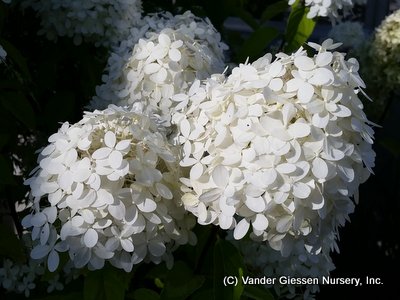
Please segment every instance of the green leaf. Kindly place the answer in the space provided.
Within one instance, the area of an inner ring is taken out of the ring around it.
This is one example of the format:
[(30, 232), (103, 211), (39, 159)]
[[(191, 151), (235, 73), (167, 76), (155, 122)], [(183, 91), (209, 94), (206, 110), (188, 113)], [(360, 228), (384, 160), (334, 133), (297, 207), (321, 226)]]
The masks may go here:
[(134, 291), (132, 297), (128, 297), (135, 300), (158, 300), (160, 299), (160, 295), (154, 291), (150, 289), (145, 288), (141, 288)]
[(102, 270), (98, 270), (100, 271), (93, 271), (88, 273), (84, 280), (84, 287), (83, 292), (84, 300), (105, 300), (104, 288), (103, 285), (103, 277)]
[[(238, 280), (238, 283), (235, 287), (234, 285), (233, 294), (233, 299), (236, 300), (240, 300), (243, 292), (244, 288), (242, 281), (243, 280)], [(243, 269), (241, 268), (238, 269), (239, 277), (240, 278), (242, 278), (243, 274)]]
[(190, 297), (191, 300), (199, 300), (210, 299), (208, 300), (214, 299), (214, 290), (211, 288), (207, 289), (203, 289), (203, 288), (199, 290), (195, 292), (195, 294)]
[(24, 251), (24, 247), (21, 241), (17, 237), (16, 235), (10, 228), (3, 224), (0, 224), (0, 256), (7, 257), (11, 259), (16, 262), (25, 262), (26, 258)]
[(20, 92), (3, 92), (0, 96), (0, 102), (3, 107), (11, 113), (12, 113), (14, 117), (28, 128), (35, 128), (36, 126), (35, 114), (33, 109), (29, 101), (25, 96), (25, 95)]
[(274, 298), (270, 291), (262, 287), (254, 286), (250, 285), (246, 285), (244, 289), (243, 295), (251, 299), (258, 300), (274, 300)]
[(205, 278), (199, 275), (194, 275), (192, 270), (182, 261), (177, 261), (179, 262), (175, 262), (174, 267), (169, 271), (165, 280), (164, 288), (161, 293), (161, 299), (170, 300), (174, 300), (185, 299), (192, 294), (204, 284)]
[(0, 45), (2, 45), (4, 49), (7, 53), (7, 58), (9, 58), (14, 62), (15, 62), (24, 76), (25, 77), (30, 80), (31, 76), (29, 70), (26, 60), (19, 50), (6, 40), (2, 39), (0, 39)]
[(103, 275), (103, 285), (105, 293), (105, 300), (125, 300), (125, 293), (129, 286), (131, 275), (121, 270), (113, 268), (105, 268)]
[(216, 243), (214, 249), (214, 299), (240, 299), (242, 290), (241, 287), (228, 286), (224, 286), (223, 280), (225, 276), (236, 276), (238, 280), (238, 286), (241, 280), (240, 278), (243, 274), (243, 270), (245, 270), (243, 259), (238, 250), (229, 242), (225, 240), (219, 239)]
[(215, 226), (213, 225), (208, 225), (206, 226), (196, 226), (194, 230), (196, 235), (198, 239), (198, 241), (195, 247), (194, 248), (194, 255), (193, 253), (194, 260), (194, 264), (195, 268), (197, 268), (204, 254), (204, 251), (207, 251), (206, 247), (208, 247), (208, 244), (210, 237), (213, 233), (212, 226)]
[(277, 2), (276, 2), (266, 7), (266, 8), (262, 14), (261, 19), (260, 18), (261, 24), (262, 24), (267, 21), (281, 13), (285, 12), (288, 8), (288, 1), (286, 0), (282, 0)]
[(121, 270), (111, 267), (104, 267), (106, 268), (97, 271), (93, 271), (89, 272), (85, 278), (84, 285), (84, 300), (125, 300), (125, 292), (129, 285), (130, 279), (132, 275)]
[(268, 45), (274, 39), (279, 35), (279, 31), (277, 29), (273, 28), (262, 27), (254, 31), (246, 41), (245, 41), (238, 54), (238, 61), (245, 61), (248, 56), (252, 60), (260, 56)]
[(286, 53), (292, 52), (296, 50), (306, 42), (311, 35), (315, 27), (316, 23), (315, 19), (307, 19), (307, 13), (309, 12), (309, 8), (304, 6), (297, 1), (292, 7), (291, 13), (290, 13), (286, 29), (285, 40), (286, 41), (284, 49)]

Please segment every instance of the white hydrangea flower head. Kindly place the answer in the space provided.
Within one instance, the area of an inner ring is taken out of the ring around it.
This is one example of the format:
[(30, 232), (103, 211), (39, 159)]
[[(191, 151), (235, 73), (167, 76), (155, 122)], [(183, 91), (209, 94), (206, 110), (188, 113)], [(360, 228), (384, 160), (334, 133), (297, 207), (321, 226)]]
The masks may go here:
[[(302, 47), (290, 56), (279, 52), (274, 61), (269, 53), (251, 64), (246, 63), (234, 68), (231, 75), (223, 80), (223, 75), (215, 76), (202, 85), (195, 82), (186, 106), (175, 111), (171, 123), (176, 124), (178, 133), (174, 142), (182, 145), (183, 151), (180, 166), (189, 168), (187, 174), (181, 178), (184, 195), (182, 199), (187, 209), (196, 215), (200, 224), (217, 224), (223, 229), (234, 229), (234, 239), (242, 239), (251, 228), (251, 238), (258, 240), (267, 241), (273, 249), (290, 253), (290, 245), (284, 241), (287, 236), (297, 238), (319, 232), (325, 228), (320, 221), (330, 215), (340, 213), (340, 220), (346, 218), (351, 209), (348, 203), (352, 203), (351, 196), (358, 200), (358, 186), (366, 180), (372, 171), (375, 155), (372, 149), (373, 130), (363, 111), (363, 105), (357, 95), (366, 86), (358, 74), (358, 62), (353, 58), (346, 60), (342, 53), (331, 51), (340, 45), (326, 39), (321, 45), (308, 43), (317, 53), (310, 58)], [(312, 242), (312, 247), (317, 249), (322, 242), (318, 239)], [(335, 222), (329, 222), (329, 228), (337, 226)]]
[(169, 99), (173, 95), (187, 91), (195, 79), (204, 79), (215, 73), (224, 71), (224, 56), (223, 52), (227, 47), (221, 41), (220, 35), (212, 25), (208, 19), (204, 20), (196, 17), (188, 11), (181, 15), (173, 16), (169, 13), (153, 15), (145, 18), (146, 28), (149, 28), (146, 37), (139, 40), (132, 49), (131, 42), (124, 43), (110, 57), (107, 68), (108, 74), (104, 79), (104, 84), (97, 88), (97, 95), (90, 104), (90, 108), (101, 108), (107, 106), (111, 102), (119, 106), (130, 105), (139, 101), (160, 111), (160, 114), (169, 119), (171, 107), (180, 106), (181, 99)]
[(195, 236), (190, 230), (195, 224), (194, 218), (187, 214), (180, 200), (178, 183), (179, 179), (179, 167), (176, 162), (176, 151), (166, 140), (160, 130), (161, 126), (154, 120), (143, 114), (140, 107), (126, 108), (111, 106), (105, 110), (85, 114), (82, 120), (75, 124), (64, 123), (58, 132), (49, 137), (49, 145), (40, 152), (38, 161), (39, 165), (34, 171), (33, 176), (25, 183), (30, 185), (34, 210), (23, 219), (23, 225), (28, 228), (32, 228), (32, 239), (35, 245), (31, 252), (31, 258), (46, 261), (49, 271), (55, 271), (59, 263), (59, 252), (67, 252), (75, 268), (81, 268), (88, 265), (89, 269), (101, 269), (107, 260), (115, 267), (130, 271), (133, 265), (143, 261), (150, 261), (158, 263), (164, 260), (171, 265), (172, 261), (171, 252), (180, 245), (188, 243), (195, 243)]
[(42, 27), (39, 33), (44, 35), (51, 40), (56, 40), (58, 36), (65, 36), (73, 38), (75, 44), (79, 45), (83, 40), (94, 41), (97, 45), (101, 45), (106, 47), (115, 46), (127, 37), (141, 21), (142, 7), (142, 0), (23, 0), (21, 4), (23, 8), (31, 7), (37, 14), (40, 18)]
[[(305, 0), (304, 4), (310, 8), (309, 12), (306, 16), (311, 19), (319, 16), (324, 17), (330, 17), (331, 19), (335, 19), (340, 17), (340, 10), (344, 14), (348, 13), (353, 8), (355, 4), (363, 5), (366, 4), (367, 0)], [(290, 0), (288, 2), (290, 6), (294, 4), (298, 1), (294, 0)]]
[(390, 90), (396, 90), (400, 83), (400, 68), (398, 63), (400, 60), (400, 10), (397, 10), (386, 18), (376, 30), (370, 53), (371, 60), (373, 63), (374, 68), (370, 68), (375, 74), (375, 79), (378, 80), (382, 87), (384, 87)]
[(334, 24), (328, 35), (329, 38), (340, 41), (342, 44), (342, 48), (345, 48), (347, 50), (354, 49), (355, 51), (359, 50), (363, 48), (367, 42), (367, 38), (364, 32), (362, 24), (359, 22), (344, 21), (346, 22), (341, 22), (337, 24)]

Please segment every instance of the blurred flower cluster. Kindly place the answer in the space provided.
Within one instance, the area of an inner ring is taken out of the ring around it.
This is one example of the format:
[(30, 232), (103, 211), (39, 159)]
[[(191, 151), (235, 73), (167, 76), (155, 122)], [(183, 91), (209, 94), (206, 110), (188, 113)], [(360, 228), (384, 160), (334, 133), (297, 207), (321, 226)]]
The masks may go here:
[(24, 8), (30, 7), (37, 13), (41, 20), (41, 24), (42, 28), (39, 33), (44, 35), (51, 40), (56, 40), (58, 36), (64, 36), (73, 38), (75, 44), (80, 45), (84, 39), (93, 41), (98, 45), (109, 47), (117, 44), (128, 36), (141, 21), (142, 5), (142, 0), (22, 0), (20, 5)]
[(328, 34), (328, 37), (334, 40), (342, 42), (342, 48), (349, 52), (358, 54), (362, 51), (368, 46), (369, 40), (364, 32), (362, 24), (359, 22), (344, 21), (334, 25)]
[(0, 269), (0, 280), (3, 288), (9, 291), (15, 291), (20, 293), (24, 293), (25, 297), (29, 297), (30, 293), (36, 286), (34, 282), (37, 276), (44, 274), (44, 268), (35, 261), (31, 260), (26, 264), (16, 264), (8, 258), (3, 261), (3, 265)]
[[(340, 17), (340, 12), (345, 15), (350, 12), (354, 5), (358, 4), (362, 5), (366, 3), (366, 0), (305, 0), (305, 5), (309, 7), (310, 9), (307, 17), (311, 19), (319, 16), (324, 17), (330, 17), (331, 19), (335, 19)], [(299, 1), (294, 0), (289, 0), (288, 2), (290, 6), (294, 4)]]
[(398, 10), (388, 16), (376, 30), (372, 43), (370, 53), (369, 55), (373, 64), (373, 68), (371, 70), (375, 76), (374, 77), (380, 84), (385, 89), (392, 91), (396, 90), (400, 83), (400, 69), (399, 65), (400, 57), (400, 10)]

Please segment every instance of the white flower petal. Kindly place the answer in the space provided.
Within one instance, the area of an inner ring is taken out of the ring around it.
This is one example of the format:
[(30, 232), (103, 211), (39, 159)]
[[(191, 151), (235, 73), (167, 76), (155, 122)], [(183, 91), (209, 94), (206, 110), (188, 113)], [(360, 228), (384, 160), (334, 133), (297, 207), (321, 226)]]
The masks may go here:
[(104, 142), (107, 147), (112, 148), (115, 146), (116, 142), (116, 138), (115, 133), (111, 131), (107, 131), (104, 136)]
[(284, 164), (279, 164), (276, 168), (277, 171), (282, 174), (289, 174), (295, 171), (296, 170), (296, 166), (294, 164), (286, 163), (282, 163)]
[(171, 60), (176, 62), (180, 61), (182, 56), (180, 51), (177, 49), (173, 48), (169, 50), (169, 57)]
[(97, 243), (98, 239), (98, 235), (97, 231), (91, 228), (89, 228), (84, 235), (83, 240), (87, 248), (93, 248)]
[(47, 265), (50, 272), (54, 272), (58, 267), (59, 263), (59, 257), (58, 253), (54, 250), (50, 252), (47, 261)]
[(302, 182), (295, 182), (293, 185), (293, 195), (298, 198), (303, 199), (307, 198), (310, 194), (311, 192), (311, 188), (306, 184)]
[(133, 252), (134, 250), (134, 246), (130, 240), (126, 239), (121, 239), (121, 245), (124, 250), (128, 252)]
[(118, 151), (112, 151), (109, 156), (108, 159), (109, 164), (113, 169), (117, 169), (121, 166), (123, 159), (123, 155)]
[(290, 227), (292, 226), (292, 222), (293, 218), (292, 216), (282, 216), (278, 221), (276, 225), (276, 230), (281, 233), (285, 233), (289, 231)]
[(303, 83), (299, 88), (297, 94), (297, 96), (300, 102), (302, 103), (306, 103), (310, 102), (314, 94), (314, 88), (311, 84), (307, 83)]
[(234, 231), (233, 235), (236, 240), (239, 240), (243, 238), (247, 233), (249, 229), (250, 225), (250, 223), (244, 217), (236, 226), (234, 230)]
[(333, 72), (326, 68), (319, 68), (315, 70), (313, 76), (307, 81), (310, 83), (314, 85), (320, 86), (324, 85), (328, 85), (332, 83), (334, 81), (334, 77)]
[(325, 161), (322, 159), (318, 157), (317, 157), (313, 160), (312, 167), (312, 172), (316, 178), (321, 179), (325, 179), (328, 175), (328, 171), (329, 173), (328, 167)]
[(316, 58), (316, 65), (320, 67), (324, 67), (328, 65), (332, 62), (333, 56), (334, 55), (330, 52), (327, 51), (325, 52), (318, 53), (318, 54)]
[(173, 197), (173, 195), (170, 189), (165, 185), (161, 183), (156, 183), (156, 188), (161, 197), (165, 198), (166, 199), (172, 199)]
[(146, 65), (145, 65), (143, 70), (145, 74), (153, 74), (157, 72), (161, 69), (161, 65), (157, 63), (151, 63)]
[(48, 245), (36, 245), (32, 250), (30, 254), (31, 258), (35, 259), (39, 259), (43, 258), (48, 254), (50, 250), (50, 246)]
[(158, 257), (162, 256), (165, 252), (166, 251), (166, 247), (165, 247), (164, 243), (163, 243), (159, 241), (150, 241), (148, 245), (149, 252), (153, 255), (157, 257)]
[(252, 211), (258, 213), (264, 211), (266, 207), (266, 204), (263, 198), (261, 197), (253, 197), (247, 196), (246, 199), (245, 203), (248, 208)]
[(198, 163), (196, 163), (190, 170), (190, 176), (191, 180), (196, 180), (201, 177), (202, 173), (203, 175), (204, 168), (202, 164)]
[(269, 223), (267, 218), (262, 214), (257, 214), (254, 220), (253, 222), (252, 220), (252, 225), (254, 229), (261, 231), (263, 231), (267, 229)]
[(44, 213), (40, 212), (33, 215), (32, 216), (30, 220), (30, 223), (33, 225), (31, 226), (39, 227), (43, 226), (47, 221), (47, 217)]
[(219, 188), (225, 188), (229, 180), (229, 173), (225, 166), (220, 165), (214, 168), (212, 175), (211, 175), (214, 182)]
[(294, 59), (294, 65), (299, 69), (304, 71), (308, 71), (312, 70), (315, 66), (313, 59), (310, 58), (306, 56), (299, 56)]
[(289, 125), (288, 130), (288, 132), (292, 138), (300, 138), (305, 137), (309, 135), (311, 131), (310, 125), (305, 123), (296, 122), (296, 123)]
[(41, 229), (40, 236), (40, 244), (43, 245), (47, 243), (49, 238), (50, 232), (50, 228), (48, 223), (45, 223)]
[(155, 201), (149, 198), (145, 198), (142, 203), (137, 204), (137, 207), (143, 212), (148, 212), (146, 213), (153, 212), (157, 207), (157, 205)]
[(105, 147), (97, 149), (92, 155), (92, 158), (97, 160), (101, 160), (107, 158), (110, 154), (112, 151), (112, 149)]
[(130, 148), (131, 143), (132, 141), (128, 139), (129, 140), (122, 140), (117, 143), (115, 147), (115, 149), (121, 152), (128, 152)]

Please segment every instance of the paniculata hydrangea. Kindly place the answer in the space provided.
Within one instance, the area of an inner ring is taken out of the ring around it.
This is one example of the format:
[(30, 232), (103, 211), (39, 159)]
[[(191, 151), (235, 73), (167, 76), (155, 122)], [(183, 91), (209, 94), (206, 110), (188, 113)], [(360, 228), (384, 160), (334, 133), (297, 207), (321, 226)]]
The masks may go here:
[(55, 271), (59, 264), (59, 252), (68, 252), (70, 259), (76, 269), (88, 265), (89, 269), (101, 269), (107, 260), (115, 267), (130, 271), (133, 265), (143, 261), (158, 263), (165, 260), (169, 265), (173, 264), (171, 252), (180, 245), (195, 242), (195, 236), (190, 230), (195, 224), (194, 218), (186, 213), (180, 199), (178, 184), (179, 170), (176, 160), (177, 154), (164, 137), (157, 122), (141, 113), (141, 108), (135, 107), (129, 110), (121, 107), (111, 106), (103, 111), (87, 112), (81, 121), (73, 125), (65, 122), (58, 131), (49, 138), (49, 145), (41, 151), (38, 160), (39, 165), (33, 172), (33, 176), (25, 183), (30, 185), (34, 211), (23, 219), (23, 226), (31, 228), (34, 245), (30, 255), (34, 259), (46, 261), (49, 271)]
[[(311, 8), (307, 16), (309, 19), (320, 16), (323, 17), (329, 17), (335, 19), (339, 17), (339, 11), (343, 11), (344, 14), (348, 13), (352, 9), (355, 4), (361, 5), (366, 4), (366, 0), (305, 0), (305, 5)], [(289, 5), (293, 5), (297, 0), (288, 0)]]
[(35, 11), (40, 18), (42, 27), (38, 34), (44, 34), (49, 40), (56, 40), (58, 36), (65, 36), (73, 38), (76, 45), (80, 44), (83, 40), (94, 41), (96, 45), (100, 45), (108, 47), (116, 45), (130, 35), (135, 29), (141, 21), (142, 5), (142, 0), (23, 0), (21, 5), (25, 8), (30, 7)]
[(368, 178), (374, 165), (375, 154), (372, 149), (373, 131), (363, 111), (363, 105), (357, 95), (366, 86), (358, 74), (358, 62), (353, 58), (346, 60), (342, 53), (331, 51), (340, 45), (327, 40), (320, 45), (308, 43), (317, 53), (310, 58), (302, 48), (290, 55), (279, 53), (274, 61), (269, 53), (251, 64), (242, 64), (232, 70), (232, 74), (225, 79), (220, 75), (208, 80), (205, 85), (194, 83), (185, 108), (177, 109), (172, 118), (172, 123), (177, 125), (178, 132), (175, 142), (182, 145), (183, 150), (180, 165), (189, 169), (182, 179), (184, 195), (182, 199), (187, 209), (196, 215), (200, 224), (217, 224), (223, 229), (233, 229), (234, 239), (241, 239), (250, 231), (250, 238), (261, 241), (267, 241), (271, 247), (286, 256), (292, 252), (293, 241), (302, 238), (310, 253), (320, 251), (324, 237), (345, 220), (353, 207), (352, 198), (358, 200), (358, 186)]
[(97, 88), (97, 96), (92, 99), (91, 108), (102, 108), (111, 103), (118, 105), (130, 105), (138, 101), (145, 103), (149, 107), (157, 108), (166, 119), (170, 119), (170, 108), (179, 105), (180, 99), (170, 99), (171, 95), (187, 91), (195, 79), (204, 79), (217, 72), (221, 72), (224, 68), (223, 57), (223, 51), (227, 46), (221, 42), (220, 36), (208, 19), (204, 20), (196, 17), (188, 11), (181, 15), (173, 16), (168, 13), (146, 17), (145, 21), (147, 30), (146, 37), (141, 39), (137, 43), (129, 41), (122, 43), (120, 48), (111, 54), (107, 69), (108, 75), (104, 77), (104, 84)]
[(376, 30), (370, 53), (370, 62), (374, 65), (370, 72), (373, 72), (375, 80), (379, 82), (381, 89), (393, 91), (396, 90), (400, 83), (400, 68), (399, 64), (400, 58), (400, 10), (398, 10), (387, 17)]
[(356, 52), (360, 50), (365, 46), (367, 42), (367, 38), (363, 30), (363, 25), (359, 22), (355, 22), (347, 21), (345, 22), (341, 22), (334, 25), (328, 34), (328, 36), (334, 40), (339, 40), (342, 44), (342, 48), (345, 48), (347, 51), (352, 50)]

